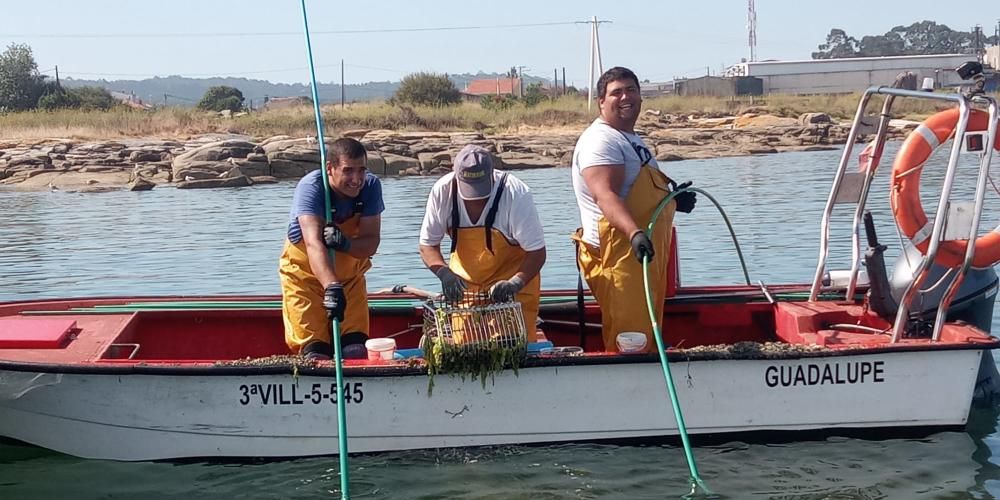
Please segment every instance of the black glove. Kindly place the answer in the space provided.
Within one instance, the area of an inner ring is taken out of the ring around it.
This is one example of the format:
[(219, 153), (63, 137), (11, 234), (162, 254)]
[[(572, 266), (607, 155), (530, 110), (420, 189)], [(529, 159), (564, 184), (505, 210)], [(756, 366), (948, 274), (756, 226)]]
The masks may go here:
[[(676, 210), (685, 213), (691, 213), (694, 208), (697, 201), (696, 193), (692, 191), (686, 191), (676, 195), (674, 199), (676, 203)], [(687, 181), (687, 182), (677, 185), (672, 186), (672, 191), (676, 191), (692, 186), (692, 181)]]
[(515, 275), (508, 280), (501, 280), (493, 284), (490, 288), (488, 292), (493, 302), (507, 302), (513, 300), (514, 296), (523, 288), (525, 284), (521, 278)]
[(323, 231), (323, 236), (325, 244), (328, 248), (341, 252), (348, 252), (351, 246), (351, 241), (334, 223), (327, 223)]
[(332, 283), (325, 288), (323, 306), (327, 309), (328, 316), (331, 320), (344, 321), (347, 302), (343, 287), (340, 283)]
[(633, 253), (639, 261), (640, 263), (644, 261), (644, 257), (648, 257), (648, 259), (651, 263), (655, 254), (652, 243), (642, 230), (634, 232), (636, 233), (631, 237), (631, 244)]
[(448, 302), (460, 302), (464, 296), (467, 285), (464, 280), (453, 272), (446, 266), (442, 266), (436, 273), (442, 285), (442, 291), (445, 297)]

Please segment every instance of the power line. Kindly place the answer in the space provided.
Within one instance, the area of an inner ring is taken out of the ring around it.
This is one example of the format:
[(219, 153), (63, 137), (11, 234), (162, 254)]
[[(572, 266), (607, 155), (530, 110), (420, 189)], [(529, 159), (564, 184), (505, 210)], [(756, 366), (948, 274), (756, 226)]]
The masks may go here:
[[(197, 77), (239, 77), (243, 75), (256, 74), (279, 73), (285, 72), (300, 71), (305, 68), (301, 67), (297, 68), (275, 69), (250, 71), (219, 72), (213, 73), (195, 73), (179, 74), (173, 73), (166, 76)], [(150, 73), (104, 73), (80, 72), (69, 70), (71, 71), (64, 71), (64, 74), (85, 76), (92, 77), (127, 77), (148, 78), (158, 76)], [(327, 67), (334, 65), (324, 65)]]
[[(246, 75), (276, 73), (299, 71), (307, 69), (306, 67), (296, 67), (294, 68), (272, 69), (249, 71), (238, 71), (207, 73), (195, 73), (173, 74), (169, 76), (194, 77), (217, 77), (222, 78), (229, 77), (233, 77), (237, 78)], [(133, 73), (100, 73), (69, 71), (64, 70), (62, 74), (91, 77), (126, 77), (147, 78), (157, 75)], [(362, 65), (350, 64), (344, 64), (348, 67), (403, 74), (408, 73), (408, 71)], [(339, 67), (339, 64), (329, 64), (327, 65), (317, 65), (316, 68)], [(47, 72), (52, 70), (41, 71)]]
[[(85, 39), (145, 38), (214, 38), (237, 37), (260, 37), (301, 36), (301, 32), (223, 32), (219, 33), (47, 33), (0, 33), (0, 37), (19, 38)], [(430, 27), (340, 30), (312, 31), (312, 35), (338, 35), (421, 32), (497, 29), (543, 27), (589, 23), (589, 21), (559, 21), (555, 22), (513, 24)]]
[(347, 63), (346, 66), (350, 67), (380, 71), (396, 73), (409, 73), (409, 71), (376, 67), (363, 65), (351, 64)]

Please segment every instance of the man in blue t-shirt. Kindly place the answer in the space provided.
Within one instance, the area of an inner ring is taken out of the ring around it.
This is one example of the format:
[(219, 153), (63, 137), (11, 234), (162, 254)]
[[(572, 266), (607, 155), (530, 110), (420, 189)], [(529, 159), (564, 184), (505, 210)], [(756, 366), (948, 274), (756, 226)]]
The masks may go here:
[[(370, 258), (376, 251), (380, 242), (381, 214), (384, 210), (381, 182), (367, 170), (367, 156), (364, 146), (355, 139), (343, 138), (332, 142), (328, 151), (330, 156), (325, 169), (313, 171), (302, 178), (295, 189), (285, 244), (279, 267), (282, 290), (282, 305), (286, 342), (292, 351), (313, 359), (331, 359), (333, 354), (331, 340), (331, 319), (341, 321), (341, 340), (345, 357), (362, 357), (369, 330), (369, 317), (365, 273), (371, 266)], [(326, 172), (329, 182), (332, 213), (326, 214), (322, 172)], [(331, 261), (328, 248), (335, 251), (335, 259)]]

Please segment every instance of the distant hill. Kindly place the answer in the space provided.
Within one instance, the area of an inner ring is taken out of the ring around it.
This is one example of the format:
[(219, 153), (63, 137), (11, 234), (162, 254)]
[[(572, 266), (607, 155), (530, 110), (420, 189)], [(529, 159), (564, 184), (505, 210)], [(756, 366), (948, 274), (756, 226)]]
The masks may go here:
[[(88, 80), (68, 78), (61, 79), (61, 83), (69, 87), (92, 86), (102, 87), (112, 91), (133, 94), (144, 102), (155, 105), (194, 106), (209, 87), (223, 85), (235, 87), (242, 92), (249, 105), (251, 101), (255, 107), (263, 104), (265, 96), (276, 97), (311, 96), (310, 86), (306, 84), (294, 84), (274, 83), (264, 80), (228, 77), (200, 78), (190, 78), (178, 76), (170, 76), (138, 80)], [(385, 81), (360, 84), (349, 84), (344, 87), (347, 102), (382, 100), (390, 98), (398, 87), (400, 82)], [(319, 83), (320, 103), (339, 102), (341, 97), (341, 85), (332, 83)], [(467, 83), (473, 79), (507, 77), (502, 74), (481, 72), (475, 75), (465, 74), (449, 76), (459, 90), (464, 89)], [(546, 84), (550, 81), (525, 75), (525, 84), (541, 82)]]

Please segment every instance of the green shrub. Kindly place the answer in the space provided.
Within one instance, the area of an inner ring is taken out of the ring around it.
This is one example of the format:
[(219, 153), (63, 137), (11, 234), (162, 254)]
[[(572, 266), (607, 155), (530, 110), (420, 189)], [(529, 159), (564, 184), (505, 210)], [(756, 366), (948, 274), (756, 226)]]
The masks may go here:
[(208, 89), (197, 105), (198, 109), (216, 112), (226, 110), (237, 112), (243, 110), (244, 106), (244, 96), (240, 90), (229, 86), (213, 86)]
[(66, 90), (69, 93), (77, 98), (79, 102), (78, 108), (85, 110), (108, 110), (117, 105), (117, 103), (108, 90), (100, 87), (84, 86)]
[(525, 107), (533, 107), (544, 101), (548, 100), (549, 96), (544, 93), (540, 83), (534, 83), (527, 86), (523, 100)]
[(460, 93), (451, 81), (444, 75), (423, 72), (408, 75), (403, 78), (399, 87), (391, 99), (395, 103), (404, 103), (429, 106), (443, 106), (460, 103), (461, 99)]
[(481, 107), (488, 110), (497, 112), (501, 111), (505, 111), (509, 109), (517, 103), (517, 97), (510, 95), (483, 95), (480, 101)]
[(60, 109), (80, 108), (80, 101), (77, 96), (60, 89), (58, 91), (46, 94), (39, 98), (37, 105), (38, 109), (49, 111)]
[(86, 86), (66, 89), (49, 81), (45, 86), (45, 94), (38, 99), (37, 107), (42, 110), (49, 111), (57, 109), (79, 109), (87, 111), (110, 110), (117, 102), (105, 88)]

